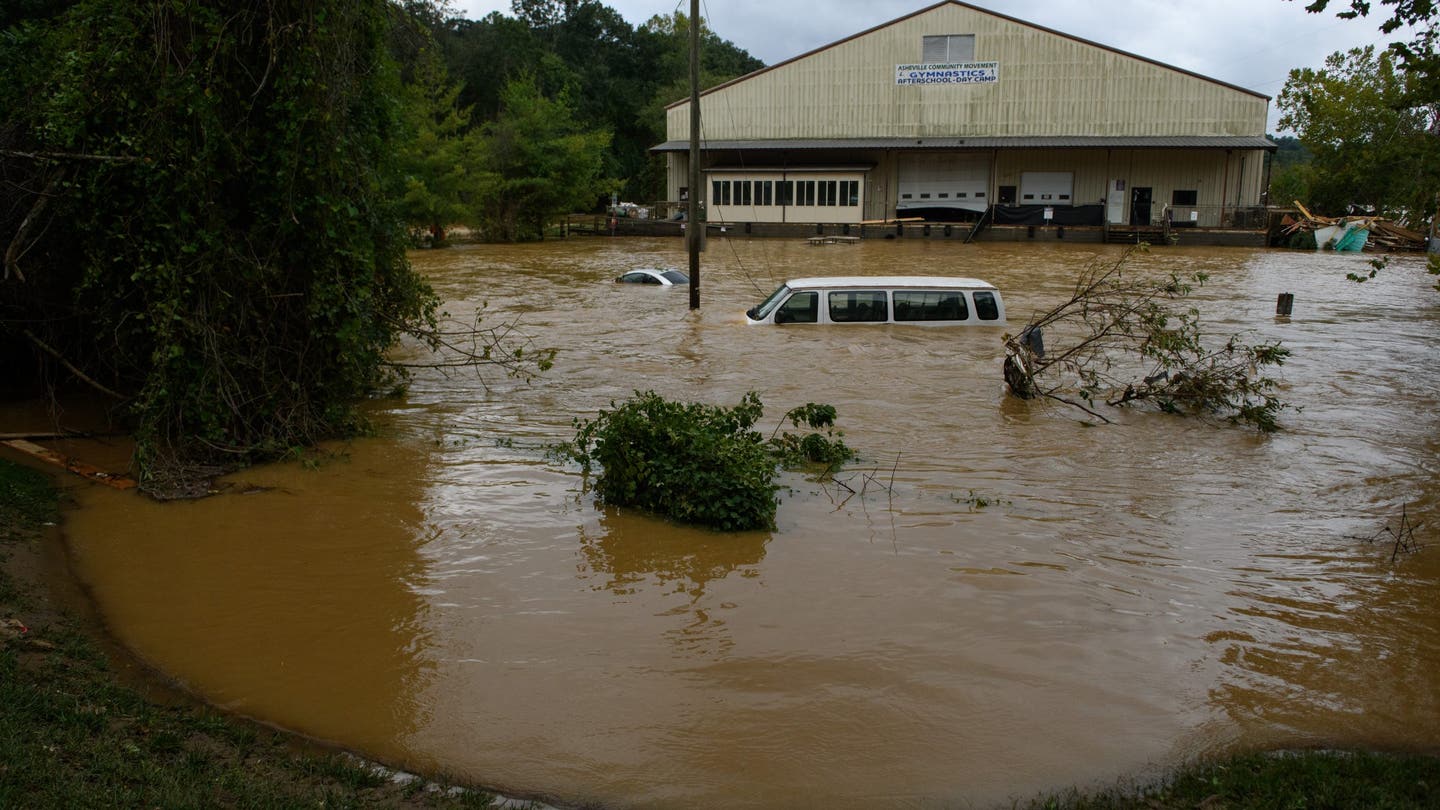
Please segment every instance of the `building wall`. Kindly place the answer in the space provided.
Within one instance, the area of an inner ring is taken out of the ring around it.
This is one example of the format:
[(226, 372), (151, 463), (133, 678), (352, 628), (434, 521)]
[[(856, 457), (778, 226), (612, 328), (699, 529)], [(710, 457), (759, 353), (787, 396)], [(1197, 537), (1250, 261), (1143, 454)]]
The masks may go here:
[[(1237, 208), (1255, 205), (1263, 185), (1263, 152), (1256, 150), (1178, 150), (1034, 149), (1026, 150), (979, 150), (963, 153), (991, 167), (986, 187), (986, 200), (998, 203), (1001, 185), (1022, 188), (1025, 173), (1068, 173), (1072, 175), (1072, 200), (1015, 200), (1019, 204), (1072, 205), (1104, 204), (1113, 182), (1123, 183), (1121, 223), (1131, 223), (1130, 193), (1137, 187), (1151, 189), (1151, 213), (1147, 222), (1159, 223), (1176, 190), (1194, 192), (1195, 205), (1178, 208), (1177, 218), (1188, 219), (1190, 210), (1198, 213), (1197, 225), (1214, 227), (1226, 224), (1224, 218)], [(701, 192), (709, 221), (727, 222), (854, 223), (904, 217), (906, 212), (896, 210), (900, 200), (902, 164), (909, 169), (929, 158), (951, 165), (954, 153), (885, 150), (859, 154), (874, 168), (867, 172), (809, 171), (795, 167), (783, 175), (791, 180), (860, 180), (859, 206), (767, 206), (724, 204), (712, 199), (713, 182), (781, 178), (776, 169), (707, 169)], [(677, 190), (689, 181), (683, 169), (687, 156), (676, 155), (679, 170), (672, 169), (672, 188)]]
[[(1263, 137), (1269, 100), (1264, 96), (956, 2), (949, 1), (713, 90), (702, 97), (702, 134), (706, 141), (904, 139), (984, 137)], [(966, 177), (968, 200), (974, 202), (980, 165), (988, 166), (985, 201), (997, 204), (1000, 186), (1021, 186), (1024, 172), (1070, 173), (1073, 177), (1071, 205), (1101, 204), (1114, 189), (1111, 221), (1131, 222), (1130, 192), (1137, 187), (1151, 189), (1151, 222), (1159, 222), (1175, 190), (1194, 191), (1201, 225), (1224, 225), (1223, 210), (1258, 204), (1264, 179), (1264, 150), (1182, 149), (1024, 148), (936, 151), (915, 148), (854, 150), (832, 145), (828, 156), (798, 147), (782, 156), (790, 171), (834, 163), (835, 151), (844, 152), (842, 162), (873, 166), (862, 178), (860, 206), (772, 210), (749, 206), (718, 207), (710, 197), (717, 164), (759, 166), (777, 158), (753, 160), (739, 153), (701, 156), (706, 172), (699, 191), (712, 221), (849, 223), (907, 216), (897, 208), (902, 192), (938, 194), (945, 177)], [(896, 65), (922, 62), (922, 37), (940, 34), (974, 34), (974, 62), (998, 62), (998, 82), (980, 84), (915, 86), (896, 84)], [(689, 185), (686, 154), (669, 153), (669, 191), (672, 201)], [(689, 140), (689, 101), (667, 110), (668, 139)]]
[[(958, 3), (946, 3), (718, 88), (702, 96), (702, 137), (717, 140), (887, 137), (1042, 136), (1264, 136), (1268, 99), (1259, 95)], [(974, 33), (976, 62), (998, 62), (998, 82), (987, 84), (903, 86), (896, 83), (896, 65), (920, 62), (923, 35)], [(680, 141), (689, 137), (689, 100), (667, 109), (667, 138)]]

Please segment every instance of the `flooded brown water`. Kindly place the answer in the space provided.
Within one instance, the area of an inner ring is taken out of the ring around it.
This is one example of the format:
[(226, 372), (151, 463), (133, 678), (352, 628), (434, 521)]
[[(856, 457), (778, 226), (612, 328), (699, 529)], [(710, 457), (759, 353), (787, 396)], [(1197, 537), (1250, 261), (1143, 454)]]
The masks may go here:
[[(464, 247), (413, 256), (459, 317), (486, 302), (489, 323), (515, 317), (537, 344), (562, 349), (554, 369), (533, 382), (424, 373), (405, 398), (375, 403), (382, 437), (351, 442), (318, 470), (291, 463), (247, 471), (238, 479), (266, 490), (169, 505), (90, 486), (66, 526), (73, 564), (118, 640), (213, 703), (389, 761), (552, 800), (620, 807), (987, 807), (1046, 790), (1149, 777), (1193, 757), (1257, 746), (1348, 746), (1440, 750), (1440, 547), (1436, 547), (1440, 372), (1440, 296), (1412, 257), (1363, 286), (1343, 278), (1365, 266), (1361, 256), (1177, 247), (1135, 258), (1137, 271), (1211, 273), (1198, 301), (1212, 330), (1282, 339), (1295, 355), (1282, 371), (1290, 411), (1276, 436), (1133, 410), (1110, 426), (1086, 426), (1076, 412), (1005, 397), (999, 329), (745, 327), (741, 314), (787, 275), (907, 273), (981, 276), (1004, 291), (1012, 329), (1062, 298), (1079, 268), (1109, 247), (882, 241), (816, 248), (797, 241), (712, 241), (705, 258), (702, 312), (688, 312), (686, 290), (613, 285), (609, 279), (628, 266), (685, 263), (680, 241), (574, 240), (533, 245)], [(594, 505), (574, 468), (546, 459), (544, 446), (573, 437), (571, 422), (639, 389), (727, 405), (755, 389), (772, 419), (807, 400), (832, 403), (860, 460), (844, 476), (861, 494), (787, 475), (776, 531), (724, 536)], [(1392, 562), (1390, 545), (1361, 540), (1398, 521), (1403, 503), (1428, 548)], [(1273, 316), (1279, 292), (1296, 294), (1292, 319)]]

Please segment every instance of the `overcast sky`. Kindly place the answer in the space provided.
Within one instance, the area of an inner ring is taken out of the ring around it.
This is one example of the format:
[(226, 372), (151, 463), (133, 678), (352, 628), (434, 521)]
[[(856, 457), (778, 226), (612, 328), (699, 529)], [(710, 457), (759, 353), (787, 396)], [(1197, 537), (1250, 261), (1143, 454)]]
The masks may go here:
[[(1350, 5), (1344, 0), (1332, 0), (1332, 10), (1320, 15), (1305, 12), (1306, 0), (1067, 0), (969, 0), (970, 4), (1194, 72), (1270, 96), (1270, 131), (1275, 133), (1279, 115), (1274, 102), (1293, 67), (1319, 67), (1330, 53), (1370, 44), (1382, 45), (1390, 41), (1378, 32), (1378, 19), (1339, 20), (1332, 11)], [(930, 6), (931, 0), (702, 0), (701, 12), (714, 32), (771, 65)], [(689, 10), (689, 0), (601, 0), (637, 27), (655, 15)], [(456, 15), (476, 20), (495, 10), (510, 15), (510, 0), (451, 0)]]

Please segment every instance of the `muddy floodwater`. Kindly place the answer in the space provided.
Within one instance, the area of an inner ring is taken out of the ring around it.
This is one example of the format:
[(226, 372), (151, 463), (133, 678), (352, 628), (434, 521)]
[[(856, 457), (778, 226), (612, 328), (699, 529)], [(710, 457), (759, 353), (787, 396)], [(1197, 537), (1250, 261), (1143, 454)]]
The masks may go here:
[[(483, 306), (486, 325), (512, 321), (536, 345), (561, 349), (554, 369), (531, 381), (422, 371), (406, 396), (373, 403), (380, 436), (335, 446), (335, 459), (246, 470), (223, 496), (167, 505), (101, 487), (85, 487), (65, 526), (72, 564), (115, 637), (139, 656), (217, 705), (403, 766), (569, 804), (627, 807), (990, 807), (1048, 790), (1149, 778), (1196, 757), (1267, 745), (1440, 750), (1440, 461), (1440, 298), (1418, 257), (1401, 258), (1369, 284), (1352, 284), (1344, 274), (1368, 270), (1365, 256), (1178, 246), (1133, 258), (1133, 273), (1209, 272), (1196, 299), (1211, 332), (1282, 340), (1294, 355), (1282, 371), (1283, 431), (1273, 435), (1143, 411), (1118, 412), (1115, 425), (1090, 426), (1076, 410), (1007, 399), (1001, 376), (1001, 328), (747, 327), (741, 314), (786, 277), (837, 274), (978, 275), (1003, 290), (1012, 328), (1061, 300), (1087, 260), (1119, 256), (1119, 247), (870, 240), (856, 246), (714, 239), (704, 257), (702, 310), (689, 312), (686, 289), (616, 285), (612, 277), (631, 266), (686, 264), (681, 241), (577, 239), (519, 246), (469, 246), (412, 255), (460, 320)], [(629, 511), (595, 507), (576, 468), (547, 458), (546, 446), (574, 437), (573, 421), (646, 388), (687, 401), (733, 404), (753, 389), (766, 404), (766, 431), (793, 405), (830, 402), (860, 459), (840, 475), (850, 489), (786, 473), (775, 531), (727, 535), (689, 529)], [(1426, 548), (1394, 558), (1383, 528), (1399, 526), (1403, 507)], [(1275, 317), (1279, 293), (1295, 294), (1293, 317)]]

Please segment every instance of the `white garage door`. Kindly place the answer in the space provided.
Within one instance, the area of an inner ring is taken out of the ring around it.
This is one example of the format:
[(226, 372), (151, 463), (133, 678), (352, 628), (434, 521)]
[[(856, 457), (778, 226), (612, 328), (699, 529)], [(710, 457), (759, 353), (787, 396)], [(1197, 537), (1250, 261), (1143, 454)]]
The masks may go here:
[(989, 206), (990, 156), (985, 154), (917, 154), (901, 156), (899, 162), (899, 195), (897, 211), (926, 208), (948, 208), (982, 211)]
[(1021, 176), (1020, 198), (1018, 202), (1022, 205), (1059, 205), (1068, 206), (1073, 204), (1073, 172), (1023, 172)]

